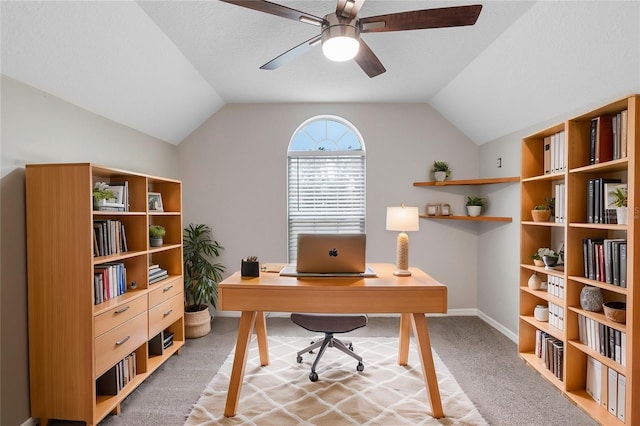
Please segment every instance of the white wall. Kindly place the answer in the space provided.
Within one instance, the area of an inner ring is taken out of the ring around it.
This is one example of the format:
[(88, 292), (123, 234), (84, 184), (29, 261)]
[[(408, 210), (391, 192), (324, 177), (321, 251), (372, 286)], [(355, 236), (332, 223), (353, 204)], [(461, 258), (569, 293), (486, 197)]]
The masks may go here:
[[(434, 160), (447, 161), (453, 170), (453, 178), (476, 178), (479, 172), (478, 148), (431, 107), (424, 104), (228, 104), (178, 146), (180, 171), (184, 187), (184, 222), (206, 223), (212, 226), (215, 238), (226, 248), (220, 261), (228, 267), (227, 275), (239, 268), (241, 258), (255, 254), (263, 262), (286, 262), (286, 151), (291, 136), (301, 123), (314, 115), (329, 114), (344, 117), (359, 129), (364, 139), (367, 155), (367, 206), (368, 262), (395, 262), (396, 233), (385, 230), (386, 207), (401, 204), (419, 206), (422, 213), (428, 201), (450, 202), (455, 212), (463, 215), (464, 197), (472, 188), (453, 188), (447, 191), (413, 187), (412, 182), (432, 179), (429, 172)], [(410, 234), (410, 264), (421, 268), (449, 287), (449, 309), (476, 309), (478, 223), (420, 220), (420, 231)]]
[(0, 291), (1, 363), (2, 377), (0, 425), (20, 425), (29, 418), (27, 295), (25, 228), (24, 165), (28, 163), (73, 162), (87, 162), (150, 174), (178, 178), (177, 147), (97, 116), (45, 93), (6, 77), (2, 75), (1, 110), (2, 127), (1, 134), (2, 145), (1, 194), (1, 286)]

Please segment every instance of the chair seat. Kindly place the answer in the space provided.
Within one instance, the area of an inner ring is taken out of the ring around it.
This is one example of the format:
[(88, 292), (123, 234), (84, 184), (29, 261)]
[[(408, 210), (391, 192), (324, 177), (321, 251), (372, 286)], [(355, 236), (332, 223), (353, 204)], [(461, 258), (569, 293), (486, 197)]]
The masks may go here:
[(312, 332), (325, 333), (344, 333), (352, 331), (367, 325), (367, 316), (358, 314), (357, 315), (347, 314), (342, 315), (338, 314), (323, 314), (291, 313), (291, 320), (296, 324)]

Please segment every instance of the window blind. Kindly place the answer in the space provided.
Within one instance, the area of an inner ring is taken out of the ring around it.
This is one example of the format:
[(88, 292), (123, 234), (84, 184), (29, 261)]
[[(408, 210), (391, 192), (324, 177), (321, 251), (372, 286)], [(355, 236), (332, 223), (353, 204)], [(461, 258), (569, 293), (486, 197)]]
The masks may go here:
[(351, 151), (344, 153), (316, 151), (312, 153), (288, 153), (288, 201), (289, 261), (294, 263), (297, 256), (297, 234), (302, 233), (365, 233), (365, 156), (363, 151)]

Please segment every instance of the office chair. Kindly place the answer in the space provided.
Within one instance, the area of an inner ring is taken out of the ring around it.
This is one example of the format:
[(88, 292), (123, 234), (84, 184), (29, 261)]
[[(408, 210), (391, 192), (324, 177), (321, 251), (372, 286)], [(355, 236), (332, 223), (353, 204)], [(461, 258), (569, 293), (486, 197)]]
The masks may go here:
[(349, 342), (344, 342), (334, 337), (334, 333), (344, 333), (352, 331), (365, 326), (369, 317), (365, 315), (353, 315), (349, 314), (341, 315), (309, 314), (303, 313), (291, 313), (291, 320), (296, 324), (310, 331), (317, 333), (324, 333), (324, 339), (314, 342), (309, 346), (297, 352), (297, 362), (302, 364), (302, 354), (307, 353), (312, 353), (313, 349), (320, 348), (312, 367), (308, 378), (315, 383), (318, 379), (316, 368), (327, 347), (334, 347), (349, 355), (358, 361), (356, 369), (360, 372), (364, 370), (364, 365), (361, 357), (354, 353), (352, 344)]

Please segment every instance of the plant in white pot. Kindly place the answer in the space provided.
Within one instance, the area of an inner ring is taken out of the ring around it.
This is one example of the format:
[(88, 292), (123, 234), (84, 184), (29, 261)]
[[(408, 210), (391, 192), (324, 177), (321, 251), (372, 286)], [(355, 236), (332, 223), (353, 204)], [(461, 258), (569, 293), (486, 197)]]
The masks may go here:
[(618, 186), (608, 194), (615, 198), (612, 204), (616, 207), (616, 216), (618, 224), (628, 224), (628, 209), (627, 205), (628, 191), (626, 187), (622, 186)]
[(484, 198), (472, 196), (467, 196), (466, 206), (467, 208), (468, 216), (476, 217), (480, 215), (482, 208), (487, 204)]
[(443, 181), (450, 176), (451, 172), (450, 168), (446, 162), (438, 161), (434, 161), (432, 171), (434, 175), (435, 180), (439, 182)]
[(222, 279), (222, 274), (226, 268), (220, 263), (212, 263), (214, 258), (220, 256), (220, 251), (224, 249), (217, 241), (213, 240), (210, 227), (205, 224), (190, 224), (184, 230), (183, 241), (184, 290), (185, 304), (185, 334), (187, 338), (195, 338), (204, 336), (210, 332), (212, 319), (209, 306), (216, 308), (218, 299), (218, 284)]

